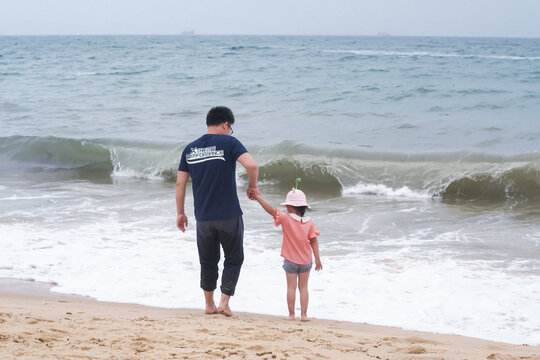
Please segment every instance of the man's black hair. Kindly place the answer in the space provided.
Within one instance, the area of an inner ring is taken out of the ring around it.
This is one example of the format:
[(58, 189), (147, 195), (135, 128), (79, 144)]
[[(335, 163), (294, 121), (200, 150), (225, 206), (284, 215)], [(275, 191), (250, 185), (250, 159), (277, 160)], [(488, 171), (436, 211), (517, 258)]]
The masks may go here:
[(294, 209), (299, 213), (301, 217), (303, 217), (305, 213), (307, 207), (305, 206), (293, 206)]
[(227, 122), (231, 125), (234, 124), (235, 119), (233, 114), (231, 110), (227, 107), (223, 106), (218, 106), (211, 108), (207, 115), (206, 120), (206, 126), (214, 126), (222, 124)]

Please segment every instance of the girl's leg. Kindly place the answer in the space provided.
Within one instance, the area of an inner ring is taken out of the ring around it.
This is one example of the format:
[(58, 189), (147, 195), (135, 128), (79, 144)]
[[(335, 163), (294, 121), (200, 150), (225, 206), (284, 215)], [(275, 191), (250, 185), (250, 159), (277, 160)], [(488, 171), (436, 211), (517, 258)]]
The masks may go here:
[(300, 294), (301, 314), (301, 321), (309, 321), (307, 315), (308, 301), (309, 303), (308, 281), (310, 272), (298, 273), (298, 285)]
[(289, 313), (289, 320), (294, 320), (295, 318), (295, 298), (297, 283), (297, 274), (295, 273), (287, 273), (286, 271), (287, 287), (287, 301)]

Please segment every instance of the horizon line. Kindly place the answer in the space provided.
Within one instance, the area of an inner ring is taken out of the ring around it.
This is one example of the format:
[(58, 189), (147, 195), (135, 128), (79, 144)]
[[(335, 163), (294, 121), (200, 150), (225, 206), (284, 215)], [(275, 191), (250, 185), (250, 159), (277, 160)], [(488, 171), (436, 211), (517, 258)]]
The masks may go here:
[(187, 38), (189, 37), (206, 36), (267, 36), (272, 37), (276, 36), (297, 37), (378, 37), (382, 38), (393, 37), (397, 38), (402, 37), (422, 37), (445, 38), (496, 38), (519, 39), (540, 39), (540, 36), (512, 36), (490, 35), (402, 35), (404, 34), (396, 35), (388, 33), (366, 34), (236, 34), (232, 33), (224, 34), (200, 33), (186, 34), (183, 35), (181, 31), (177, 33), (68, 33), (64, 34), (60, 33), (32, 34), (0, 34), (0, 37), (21, 36), (33, 36), (37, 37), (42, 36), (175, 36)]

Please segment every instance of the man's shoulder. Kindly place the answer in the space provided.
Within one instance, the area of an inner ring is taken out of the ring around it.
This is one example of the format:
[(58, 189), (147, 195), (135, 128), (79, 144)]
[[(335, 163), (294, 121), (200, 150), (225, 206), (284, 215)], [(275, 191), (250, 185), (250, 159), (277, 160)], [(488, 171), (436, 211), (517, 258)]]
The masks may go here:
[(229, 135), (222, 135), (216, 134), (209, 140), (214, 141), (217, 143), (237, 144), (243, 145), (242, 144), (237, 138)]

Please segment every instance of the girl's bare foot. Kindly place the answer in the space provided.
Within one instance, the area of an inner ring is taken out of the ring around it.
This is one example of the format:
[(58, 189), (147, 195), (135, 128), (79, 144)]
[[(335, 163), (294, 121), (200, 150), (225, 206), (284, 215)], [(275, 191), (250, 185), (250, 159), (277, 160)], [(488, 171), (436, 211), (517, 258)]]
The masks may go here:
[(217, 312), (220, 314), (224, 315), (228, 317), (232, 317), (234, 315), (228, 306), (224, 307), (220, 306), (217, 308)]
[(301, 321), (303, 322), (307, 322), (311, 320), (305, 315), (302, 315), (301, 317)]
[(289, 320), (294, 321), (295, 319), (295, 315), (293, 314), (294, 315), (289, 315), (287, 320)]

